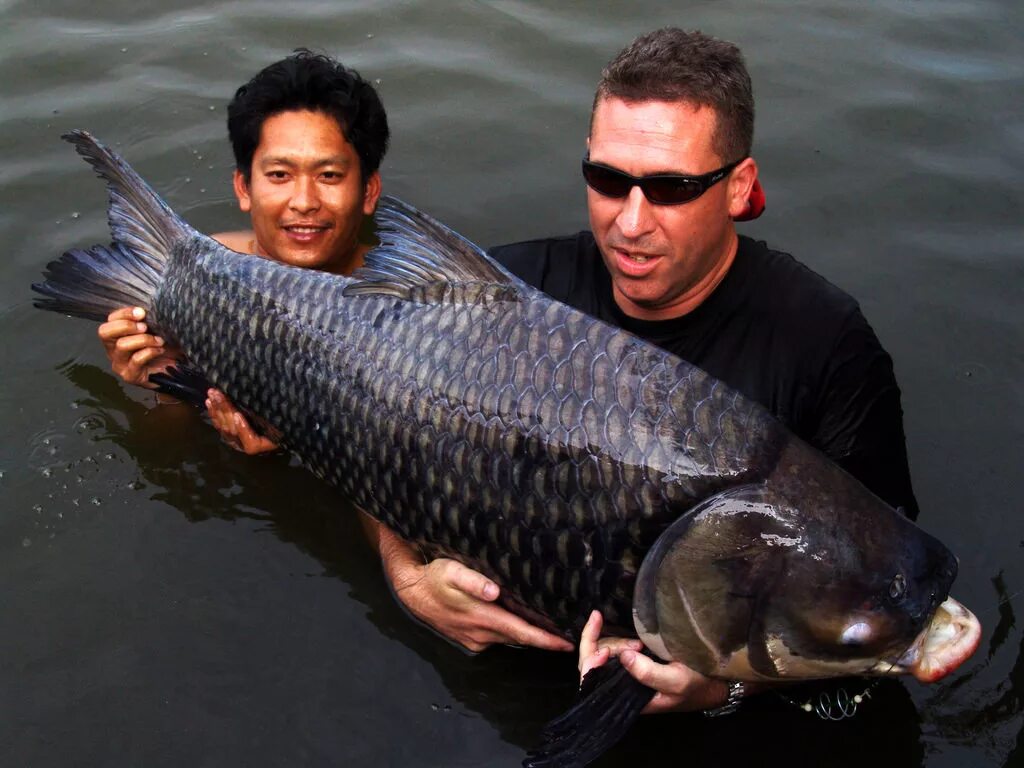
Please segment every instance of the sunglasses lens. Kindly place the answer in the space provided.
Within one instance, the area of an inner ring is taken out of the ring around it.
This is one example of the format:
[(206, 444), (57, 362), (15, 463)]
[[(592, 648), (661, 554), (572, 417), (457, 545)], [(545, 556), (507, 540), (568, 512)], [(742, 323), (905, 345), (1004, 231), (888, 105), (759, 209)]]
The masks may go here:
[(701, 184), (695, 180), (680, 178), (655, 178), (644, 179), (642, 185), (644, 193), (651, 202), (659, 204), (682, 204), (693, 200), (700, 196), (703, 190)]
[(608, 197), (619, 198), (627, 196), (632, 186), (632, 180), (627, 176), (612, 169), (593, 164), (585, 161), (583, 167), (583, 173), (586, 183), (597, 192)]

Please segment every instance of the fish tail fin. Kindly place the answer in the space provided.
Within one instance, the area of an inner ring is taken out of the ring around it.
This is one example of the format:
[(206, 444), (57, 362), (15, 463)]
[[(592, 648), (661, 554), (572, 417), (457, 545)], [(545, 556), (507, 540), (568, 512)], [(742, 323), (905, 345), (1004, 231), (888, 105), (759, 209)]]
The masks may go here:
[(161, 274), (150, 269), (138, 258), (137, 254), (117, 242), (109, 246), (94, 246), (87, 249), (74, 249), (64, 253), (60, 259), (49, 263), (44, 272), (45, 282), (32, 284), (32, 289), (41, 296), (35, 298), (34, 305), (39, 308), (103, 323), (114, 309), (127, 306), (141, 306), (149, 312), (153, 294), (160, 282)]
[(37, 307), (85, 318), (103, 321), (113, 309), (125, 306), (139, 306), (151, 311), (152, 299), (162, 281), (167, 261), (175, 245), (195, 232), (176, 215), (128, 164), (85, 131), (75, 130), (63, 136), (106, 182), (108, 190), (108, 221), (114, 242), (110, 245), (68, 251), (48, 265), (45, 273), (46, 281), (32, 286), (33, 290), (45, 297), (34, 300)]

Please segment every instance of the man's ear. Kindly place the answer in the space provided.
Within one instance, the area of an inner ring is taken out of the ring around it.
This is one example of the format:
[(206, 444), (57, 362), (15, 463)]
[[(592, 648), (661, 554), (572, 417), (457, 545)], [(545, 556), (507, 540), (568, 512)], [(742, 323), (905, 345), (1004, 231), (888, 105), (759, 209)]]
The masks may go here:
[(754, 158), (748, 157), (739, 164), (730, 175), (728, 183), (729, 184), (727, 193), (728, 197), (729, 213), (732, 218), (740, 217), (748, 211), (751, 191), (758, 174), (758, 168)]
[(233, 174), (233, 187), (241, 212), (248, 213), (251, 209), (251, 200), (249, 192), (249, 186), (243, 174), (236, 168)]
[(364, 196), (363, 209), (364, 215), (369, 216), (374, 212), (382, 190), (382, 184), (379, 171), (374, 171), (367, 179), (364, 186)]

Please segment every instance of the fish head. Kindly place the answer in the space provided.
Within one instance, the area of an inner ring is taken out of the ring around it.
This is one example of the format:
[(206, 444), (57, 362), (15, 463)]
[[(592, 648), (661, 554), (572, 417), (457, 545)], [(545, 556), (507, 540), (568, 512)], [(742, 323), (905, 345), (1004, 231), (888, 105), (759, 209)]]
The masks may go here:
[(815, 679), (853, 675), (910, 673), (923, 680), (936, 680), (971, 655), (980, 637), (980, 627), (970, 612), (947, 597), (957, 571), (957, 560), (943, 544), (869, 494), (870, 513), (838, 510), (832, 498), (825, 513), (798, 509), (763, 486), (749, 486), (718, 494), (676, 520), (649, 551), (638, 574), (634, 599), (634, 622), (642, 641), (663, 660), (677, 660), (709, 676), (748, 681)]

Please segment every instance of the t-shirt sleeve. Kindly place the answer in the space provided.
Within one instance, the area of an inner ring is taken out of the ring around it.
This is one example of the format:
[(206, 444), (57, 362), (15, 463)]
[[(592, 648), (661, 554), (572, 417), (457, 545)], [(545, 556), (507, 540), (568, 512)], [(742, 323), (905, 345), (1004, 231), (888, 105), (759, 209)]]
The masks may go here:
[(827, 366), (818, 406), (817, 428), (811, 441), (878, 496), (894, 507), (901, 508), (908, 517), (915, 520), (919, 510), (911, 485), (904, 430), (900, 391), (896, 381), (891, 360), (860, 311), (855, 310), (842, 328)]

